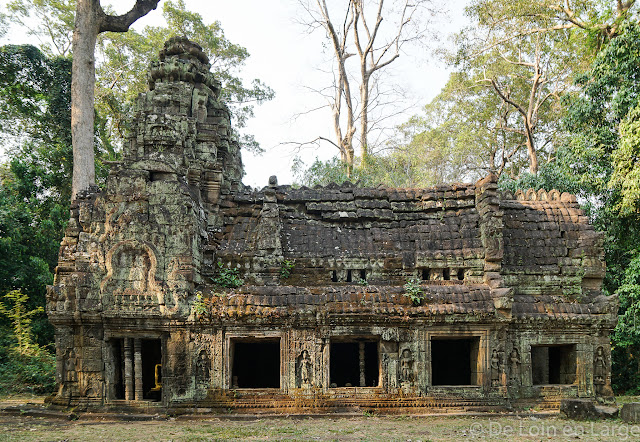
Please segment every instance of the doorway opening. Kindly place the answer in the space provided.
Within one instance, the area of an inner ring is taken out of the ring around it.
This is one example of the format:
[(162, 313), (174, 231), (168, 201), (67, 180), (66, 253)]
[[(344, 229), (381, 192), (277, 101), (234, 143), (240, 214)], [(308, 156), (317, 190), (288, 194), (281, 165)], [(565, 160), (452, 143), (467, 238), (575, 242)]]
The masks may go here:
[(237, 340), (232, 342), (233, 361), (232, 362), (232, 388), (280, 388), (280, 338), (274, 339), (264, 339), (251, 341)]
[(379, 361), (378, 342), (364, 339), (360, 340), (355, 339), (353, 340), (343, 340), (331, 342), (330, 347), (330, 381), (331, 387), (375, 387), (379, 385)]
[(431, 338), (431, 347), (432, 385), (478, 385), (479, 363), (478, 352), (479, 354), (479, 338)]
[(576, 344), (567, 344), (565, 345), (531, 346), (532, 380), (534, 385), (574, 384), (576, 376)]

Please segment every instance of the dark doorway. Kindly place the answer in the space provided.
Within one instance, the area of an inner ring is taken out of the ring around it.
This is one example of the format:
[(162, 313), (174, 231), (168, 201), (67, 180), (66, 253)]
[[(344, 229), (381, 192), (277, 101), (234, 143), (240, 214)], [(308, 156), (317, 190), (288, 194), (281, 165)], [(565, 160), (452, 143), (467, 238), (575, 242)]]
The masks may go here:
[[(146, 399), (159, 401), (161, 398), (161, 388), (162, 383), (161, 374), (162, 355), (160, 339), (142, 339), (141, 343), (142, 357), (142, 371), (143, 393), (143, 399)], [(157, 384), (156, 383), (156, 371), (158, 375)]]
[(341, 387), (360, 386), (373, 387), (378, 386), (379, 380), (379, 368), (378, 345), (378, 341), (353, 340), (355, 341), (345, 341), (331, 342), (330, 349), (330, 382), (332, 387)]
[(114, 374), (113, 373), (114, 399), (125, 399), (124, 370), (124, 350), (123, 339), (111, 339), (111, 348), (113, 359)]
[(533, 385), (574, 384), (576, 375), (576, 344), (567, 344), (569, 345), (535, 346), (531, 346), (532, 376)]
[(432, 338), (431, 347), (432, 385), (477, 385), (479, 338), (457, 339), (452, 339)]
[(232, 388), (280, 388), (280, 339), (266, 339), (258, 341), (234, 341), (233, 346), (232, 381)]

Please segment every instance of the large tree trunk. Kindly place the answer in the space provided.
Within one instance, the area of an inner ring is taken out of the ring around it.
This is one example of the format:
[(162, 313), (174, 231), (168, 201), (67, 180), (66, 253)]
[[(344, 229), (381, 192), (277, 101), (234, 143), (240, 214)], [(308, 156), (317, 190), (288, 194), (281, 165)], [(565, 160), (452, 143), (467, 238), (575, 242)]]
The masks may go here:
[(130, 11), (120, 16), (110, 16), (105, 14), (100, 4), (100, 0), (77, 0), (77, 4), (74, 31), (72, 43), (73, 51), (71, 97), (71, 121), (73, 152), (74, 157), (72, 187), (72, 201), (79, 192), (95, 184), (94, 129), (94, 98), (95, 76), (95, 47), (98, 34), (105, 31), (120, 32), (126, 32), (136, 20), (156, 8), (159, 0), (137, 0)]
[(74, 159), (73, 163), (72, 200), (76, 197), (77, 193), (95, 184), (94, 129), (95, 46), (99, 29), (99, 0), (78, 0), (73, 39), (73, 52), (71, 98), (72, 102), (71, 115), (72, 142)]

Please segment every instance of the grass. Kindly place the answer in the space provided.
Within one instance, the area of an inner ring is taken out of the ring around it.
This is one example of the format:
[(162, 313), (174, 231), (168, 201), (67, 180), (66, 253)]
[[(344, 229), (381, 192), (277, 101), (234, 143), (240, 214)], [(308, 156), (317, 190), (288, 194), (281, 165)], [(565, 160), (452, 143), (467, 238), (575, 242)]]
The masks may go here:
[(211, 418), (206, 420), (167, 420), (142, 422), (103, 421), (97, 422), (80, 420), (76, 422), (20, 416), (0, 416), (0, 441), (92, 441), (96, 440), (145, 441), (283, 440), (356, 441), (402, 441), (485, 440), (508, 441), (571, 440), (602, 441), (637, 440), (640, 436), (640, 426), (633, 427), (618, 421), (578, 422), (559, 418), (509, 417), (496, 415), (491, 417), (402, 416), (339, 418), (327, 416), (320, 418), (279, 418), (244, 421)]

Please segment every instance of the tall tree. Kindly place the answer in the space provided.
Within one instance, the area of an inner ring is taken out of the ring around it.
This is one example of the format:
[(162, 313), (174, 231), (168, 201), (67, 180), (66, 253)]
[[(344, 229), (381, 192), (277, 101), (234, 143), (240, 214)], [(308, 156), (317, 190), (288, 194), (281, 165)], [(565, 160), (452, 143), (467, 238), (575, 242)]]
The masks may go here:
[[(496, 2), (489, 0), (473, 0), (466, 8), (466, 13), (472, 20), (472, 25), (460, 32), (457, 38), (458, 43), (457, 66), (480, 84), (485, 84), (504, 104), (506, 109), (510, 110), (508, 119), (504, 119), (500, 129), (518, 136), (512, 150), (519, 146), (527, 150), (529, 173), (537, 174), (541, 155), (551, 158), (558, 141), (562, 108), (560, 101), (562, 96), (571, 86), (573, 75), (586, 67), (589, 55), (585, 45), (573, 36), (568, 27), (560, 18), (545, 13), (550, 6), (545, 3), (531, 5), (527, 2)], [(522, 10), (529, 11), (528, 15), (523, 14)]]
[[(334, 65), (332, 86), (318, 90), (327, 99), (332, 115), (335, 142), (325, 137), (317, 138), (332, 143), (337, 149), (350, 177), (354, 165), (355, 157), (355, 137), (359, 130), (359, 146), (362, 165), (366, 165), (367, 159), (371, 152), (370, 139), (372, 126), (385, 116), (383, 112), (374, 118), (375, 109), (389, 104), (382, 81), (384, 69), (400, 57), (404, 45), (427, 37), (423, 21), (431, 3), (427, 0), (421, 0), (392, 2), (359, 0), (350, 0), (336, 16), (332, 14), (326, 0), (299, 0), (307, 16), (305, 23), (311, 30), (320, 28), (324, 30), (330, 46)], [(355, 66), (351, 66), (350, 60), (354, 60)]]
[(105, 13), (98, 0), (78, 0), (77, 5), (72, 45), (73, 57), (71, 95), (71, 124), (74, 158), (72, 189), (72, 199), (76, 196), (78, 192), (95, 184), (94, 129), (95, 51), (97, 38), (100, 33), (107, 32), (126, 32), (135, 21), (157, 7), (159, 0), (136, 0), (135, 4), (130, 11), (122, 15), (109, 15)]
[[(29, 308), (44, 307), (45, 287), (52, 282), (54, 269), (57, 264), (59, 245), (68, 216), (71, 191), (72, 155), (70, 124), (70, 107), (71, 61), (68, 57), (46, 57), (36, 47), (9, 45), (0, 48), (0, 131), (4, 136), (3, 143), (6, 148), (6, 159), (0, 166), (0, 295), (17, 288), (29, 297)], [(39, 343), (48, 343), (53, 336), (44, 314), (33, 321)]]
[[(95, 98), (98, 121), (96, 136), (100, 136), (101, 146), (109, 150), (111, 156), (115, 155), (126, 136), (126, 125), (135, 97), (147, 87), (146, 72), (150, 61), (156, 58), (158, 50), (171, 36), (185, 36), (201, 45), (211, 60), (212, 70), (222, 82), (222, 97), (231, 108), (235, 128), (242, 129), (248, 119), (253, 116), (253, 106), (273, 98), (274, 92), (260, 80), (255, 78), (248, 86), (241, 80), (238, 73), (249, 55), (245, 48), (230, 41), (226, 38), (220, 22), (206, 23), (200, 14), (187, 10), (183, 0), (169, 1), (163, 3), (164, 26), (146, 26), (138, 33), (134, 28), (122, 33), (106, 32), (98, 35), (96, 51), (99, 62), (96, 67), (96, 94)], [(40, 40), (42, 49), (48, 56), (70, 53), (76, 4), (76, 0), (12, 0), (8, 5), (10, 21), (28, 29), (30, 33)], [(243, 148), (260, 152), (260, 147), (252, 135), (235, 133)], [(108, 15), (112, 11), (107, 7), (105, 11)]]

